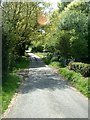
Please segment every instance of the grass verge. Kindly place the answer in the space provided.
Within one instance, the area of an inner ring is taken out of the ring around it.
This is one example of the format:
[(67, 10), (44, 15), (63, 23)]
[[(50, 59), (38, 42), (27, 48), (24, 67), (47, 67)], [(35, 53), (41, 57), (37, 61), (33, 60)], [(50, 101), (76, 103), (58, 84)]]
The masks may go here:
[(2, 87), (2, 113), (7, 109), (10, 102), (12, 98), (16, 91), (16, 87), (17, 89), (21, 81), (21, 78), (15, 74), (13, 73), (9, 73), (7, 76), (6, 80), (8, 81), (4, 83)]
[[(60, 74), (66, 78), (64, 79), (67, 79), (69, 83), (73, 86), (83, 94), (89, 98), (90, 98), (90, 93), (89, 88), (90, 90), (89, 86), (90, 82), (90, 77), (83, 77), (81, 74), (74, 71), (70, 70), (66, 67), (63, 68), (62, 64), (61, 63), (57, 61), (55, 61), (51, 62), (53, 61), (47, 63), (50, 63), (48, 64), (49, 66), (57, 69), (59, 74)], [(47, 61), (49, 60), (45, 59), (44, 61), (44, 55), (40, 53), (37, 53), (38, 56), (42, 58), (42, 60), (47, 64), (46, 60)]]
[(73, 71), (66, 68), (60, 68), (59, 73), (65, 77), (69, 82), (83, 94), (88, 97), (90, 97), (90, 92), (88, 90), (88, 82), (90, 79), (90, 78), (86, 77), (88, 78), (83, 77), (80, 73), (77, 73)]
[(62, 65), (60, 62), (56, 61), (52, 62), (48, 65), (51, 67), (55, 67), (53, 68), (59, 69), (63, 66)]
[(8, 104), (9, 105), (12, 98), (16, 92), (16, 91), (20, 84), (22, 80), (22, 78), (18, 76), (17, 75), (17, 71), (21, 69), (27, 68), (29, 65), (29, 59), (25, 57), (23, 57), (19, 58), (19, 60), (17, 62), (13, 71), (8, 73), (7, 77), (5, 77), (3, 78), (5, 82), (2, 84), (2, 113), (4, 113), (4, 111), (8, 108)]
[(35, 52), (37, 53), (33, 53), (35, 54), (41, 58), (42, 59), (47, 55), (45, 53)]
[(63, 67), (59, 64), (61, 63), (55, 62), (52, 63), (51, 62), (49, 66), (53, 67), (57, 69), (59, 74), (61, 75), (74, 87), (87, 97), (90, 98), (89, 84), (90, 78), (90, 77), (84, 77), (79, 73), (76, 72), (72, 70), (70, 70), (67, 68), (66, 67), (62, 68)]

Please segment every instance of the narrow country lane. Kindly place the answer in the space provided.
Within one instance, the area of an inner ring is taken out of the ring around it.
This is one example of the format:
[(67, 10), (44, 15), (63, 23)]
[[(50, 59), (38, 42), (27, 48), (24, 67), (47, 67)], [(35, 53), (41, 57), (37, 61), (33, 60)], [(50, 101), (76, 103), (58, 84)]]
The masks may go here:
[(63, 80), (61, 76), (56, 73), (53, 69), (45, 65), (41, 59), (37, 56), (32, 53), (28, 53), (30, 56), (31, 65), (29, 69), (29, 78), (26, 80), (24, 82), (22, 86), (20, 91), (16, 97), (14, 102), (8, 113), (4, 116), (7, 118), (88, 118), (88, 99), (71, 87)]

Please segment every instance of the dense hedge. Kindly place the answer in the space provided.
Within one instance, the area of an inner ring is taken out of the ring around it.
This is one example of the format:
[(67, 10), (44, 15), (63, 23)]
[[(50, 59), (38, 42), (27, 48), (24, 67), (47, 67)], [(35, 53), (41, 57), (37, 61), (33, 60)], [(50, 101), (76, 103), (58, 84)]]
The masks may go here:
[(75, 70), (73, 71), (78, 72), (82, 74), (83, 76), (88, 77), (90, 76), (90, 64), (87, 64), (79, 62), (71, 62), (70, 64), (69, 62), (68, 68), (71, 70)]

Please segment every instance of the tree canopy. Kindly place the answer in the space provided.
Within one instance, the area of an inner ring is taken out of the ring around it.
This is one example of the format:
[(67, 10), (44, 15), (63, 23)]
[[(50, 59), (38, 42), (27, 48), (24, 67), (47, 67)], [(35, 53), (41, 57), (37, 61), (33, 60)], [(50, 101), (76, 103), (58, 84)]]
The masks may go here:
[[(89, 7), (88, 2), (83, 2), (79, 0), (78, 1), (74, 0), (74, 1), (66, 3), (62, 2), (58, 4), (58, 10), (54, 10), (52, 11), (49, 3), (37, 2), (5, 2), (3, 3), (2, 12), (3, 19), (2, 28), (2, 34), (3, 51), (2, 49), (3, 55), (3, 71), (7, 71), (9, 69), (13, 68), (15, 61), (18, 60), (19, 56), (24, 55), (24, 54), (26, 47), (31, 46), (29, 45), (33, 46), (33, 50), (38, 48), (38, 50), (41, 49), (41, 51), (46, 51), (50, 52), (54, 54), (58, 54), (61, 57), (67, 59), (72, 58), (76, 59), (87, 58), (89, 55), (90, 47), (88, 47), (90, 42), (88, 38), (88, 17)], [(47, 20), (48, 18), (48, 23), (43, 25), (39, 23), (39, 21), (43, 21)], [(42, 15), (44, 16), (39, 16)]]

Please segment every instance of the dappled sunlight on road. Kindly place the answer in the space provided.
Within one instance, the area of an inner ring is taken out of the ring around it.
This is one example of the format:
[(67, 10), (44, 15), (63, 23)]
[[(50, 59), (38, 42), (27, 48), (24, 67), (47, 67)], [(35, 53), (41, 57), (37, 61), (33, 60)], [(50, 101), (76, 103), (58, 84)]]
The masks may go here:
[(30, 57), (30, 66), (28, 74), (28, 78), (24, 81), (19, 92), (15, 102), (12, 107), (6, 118), (88, 118), (88, 101), (82, 94), (71, 88), (63, 78), (59, 75), (51, 68), (44, 64), (44, 62), (37, 56), (31, 53), (29, 53)]
[(24, 82), (24, 86), (22, 92), (23, 93), (25, 93), (33, 91), (37, 89), (46, 89), (47, 88), (49, 90), (54, 90), (58, 88), (59, 89), (64, 89), (68, 87), (70, 87), (66, 85), (64, 80), (62, 80), (62, 78), (52, 71), (52, 69), (48, 67), (41, 67), (39, 68), (31, 68), (29, 71), (29, 78)]

